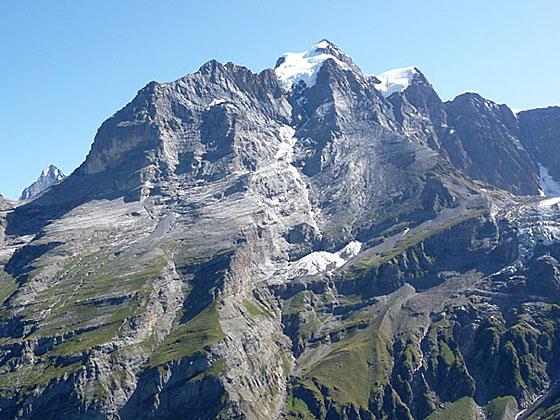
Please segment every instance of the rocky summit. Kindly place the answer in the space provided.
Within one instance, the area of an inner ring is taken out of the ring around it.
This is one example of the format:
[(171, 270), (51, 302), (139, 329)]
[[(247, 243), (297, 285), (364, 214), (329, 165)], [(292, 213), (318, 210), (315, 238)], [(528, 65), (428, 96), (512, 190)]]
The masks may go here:
[(148, 83), (132, 101), (101, 125), (85, 162), (69, 176), (19, 203), (0, 200), (0, 419), (473, 419), (556, 418), (560, 412), (560, 197), (560, 107), (517, 112), (472, 92), (449, 101), (442, 101), (424, 74), (415, 67), (394, 70), (376, 76), (363, 73), (348, 55), (325, 39), (304, 53), (285, 53), (273, 68), (257, 73), (232, 63), (207, 62), (196, 72), (169, 83)]
[(20, 197), (20, 200), (27, 200), (35, 198), (46, 190), (53, 185), (63, 180), (65, 176), (55, 165), (50, 165), (42, 171), (38, 179), (28, 187), (24, 189)]

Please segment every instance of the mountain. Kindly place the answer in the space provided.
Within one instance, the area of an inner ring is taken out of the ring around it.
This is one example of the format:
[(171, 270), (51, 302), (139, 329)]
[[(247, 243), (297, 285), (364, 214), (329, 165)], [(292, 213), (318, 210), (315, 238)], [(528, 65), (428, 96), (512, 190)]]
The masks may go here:
[(522, 145), (520, 124), (513, 112), (505, 105), (499, 105), (483, 98), (479, 94), (467, 93), (457, 97), (446, 104), (448, 119), (450, 129), (443, 134), (451, 137), (444, 140), (445, 145), (458, 141), (452, 136), (457, 136), (460, 146), (457, 155), (450, 151), (450, 157), (454, 164), (462, 169), (472, 177), (511, 191), (517, 194), (537, 194), (539, 185), (539, 174), (537, 166)]
[[(438, 152), (469, 177), (483, 181), (516, 194), (537, 194), (539, 190), (539, 171), (537, 163), (526, 148), (527, 134), (523, 135), (522, 131), (534, 134), (535, 128), (520, 120), (516, 116), (506, 105), (499, 105), (474, 93), (465, 93), (448, 102), (443, 102), (423, 74), (415, 68), (393, 70), (378, 77), (385, 82), (379, 86), (393, 107), (395, 118), (401, 124), (407, 135), (415, 137)], [(387, 79), (398, 81), (386, 89)]]
[(38, 179), (29, 186), (24, 189), (20, 197), (20, 200), (28, 200), (36, 198), (39, 195), (54, 184), (55, 184), (63, 180), (65, 176), (55, 165), (50, 165), (42, 171)]
[(196, 72), (169, 83), (151, 82), (128, 104), (101, 125), (86, 160), (75, 172), (34, 199), (0, 211), (4, 234), (0, 249), (0, 417), (10, 419), (252, 418), (297, 418), (408, 419), (419, 418), (513, 418), (523, 409), (534, 418), (555, 409), (560, 349), (560, 279), (559, 198), (550, 196), (557, 179), (555, 161), (544, 156), (555, 147), (553, 131), (558, 127), (557, 112), (516, 113), (474, 94), (461, 95), (448, 103), (441, 100), (422, 72), (414, 67), (368, 76), (338, 47), (324, 39), (305, 53), (285, 53), (272, 68), (258, 73), (231, 63), (207, 62)]

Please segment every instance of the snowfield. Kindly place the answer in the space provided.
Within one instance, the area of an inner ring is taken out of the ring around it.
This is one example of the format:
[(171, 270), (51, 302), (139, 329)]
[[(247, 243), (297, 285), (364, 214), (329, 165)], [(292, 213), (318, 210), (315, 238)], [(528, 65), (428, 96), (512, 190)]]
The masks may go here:
[(314, 45), (314, 47), (307, 51), (299, 53), (286, 53), (282, 55), (283, 61), (275, 68), (275, 72), (282, 85), (286, 90), (290, 90), (293, 86), (303, 81), (307, 87), (311, 87), (315, 84), (318, 71), (326, 60), (331, 59), (335, 61), (342, 69), (350, 70), (350, 67), (345, 63), (341, 61), (333, 55), (329, 54), (324, 51), (330, 44), (326, 41), (322, 41)]
[(388, 71), (376, 76), (380, 81), (382, 82), (376, 85), (376, 89), (381, 92), (384, 97), (387, 98), (393, 94), (403, 92), (411, 83), (415, 75), (420, 73), (416, 67), (406, 67), (404, 68), (399, 68)]
[(362, 243), (358, 241), (351, 241), (343, 248), (340, 251), (333, 253), (325, 251), (320, 251), (311, 253), (300, 259), (290, 264), (287, 268), (285, 273), (288, 279), (291, 279), (306, 275), (311, 275), (323, 272), (330, 272), (337, 268), (342, 267), (350, 259), (358, 254), (362, 248)]
[(553, 179), (549, 172), (547, 168), (540, 164), (539, 163), (540, 179), (540, 187), (542, 196), (553, 197), (560, 197), (560, 184)]

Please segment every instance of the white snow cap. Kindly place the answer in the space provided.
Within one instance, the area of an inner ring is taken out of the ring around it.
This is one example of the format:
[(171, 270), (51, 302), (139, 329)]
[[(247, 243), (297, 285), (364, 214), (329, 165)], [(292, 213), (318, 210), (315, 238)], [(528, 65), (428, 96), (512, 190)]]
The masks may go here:
[(63, 173), (55, 166), (51, 164), (42, 171), (41, 176), (42, 177), (49, 177), (57, 180), (61, 180), (65, 177)]
[(397, 92), (403, 92), (410, 84), (416, 74), (420, 74), (419, 70), (415, 67), (411, 67), (399, 68), (387, 71), (377, 76), (376, 77), (382, 82), (376, 85), (376, 89), (386, 98)]
[(275, 72), (283, 88), (287, 90), (291, 89), (293, 85), (303, 81), (307, 87), (313, 86), (316, 81), (316, 76), (323, 63), (329, 59), (333, 59), (339, 66), (345, 70), (350, 70), (350, 66), (335, 56), (329, 53), (328, 49), (333, 49), (338, 50), (338, 48), (326, 40), (322, 40), (307, 51), (299, 53), (287, 53), (283, 54), (276, 67)]

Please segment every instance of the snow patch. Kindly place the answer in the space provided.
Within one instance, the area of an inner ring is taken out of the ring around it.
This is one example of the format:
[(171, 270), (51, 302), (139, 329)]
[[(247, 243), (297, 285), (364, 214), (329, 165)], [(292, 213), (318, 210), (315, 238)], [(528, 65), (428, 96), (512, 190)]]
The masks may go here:
[(560, 202), (560, 197), (554, 197), (546, 200), (541, 201), (539, 204), (540, 207), (550, 207), (556, 205), (558, 205)]
[(560, 183), (556, 182), (549, 173), (548, 168), (544, 167), (543, 165), (539, 164), (540, 181), (539, 179), (541, 194), (542, 196), (553, 197), (560, 197)]
[(375, 77), (382, 82), (376, 85), (376, 88), (386, 99), (394, 93), (399, 93), (404, 91), (411, 83), (415, 75), (419, 73), (415, 67), (406, 67), (404, 68), (399, 68), (387, 71)]
[(292, 279), (298, 277), (306, 275), (311, 275), (323, 272), (331, 272), (335, 269), (343, 266), (351, 258), (355, 256), (361, 251), (363, 244), (358, 241), (352, 241), (339, 251), (334, 253), (323, 251), (314, 252), (307, 255), (299, 260), (289, 264), (285, 274), (288, 279)]
[[(320, 216), (320, 210), (315, 208), (312, 204), (307, 185), (299, 171), (293, 164), (296, 143), (295, 128), (286, 125), (278, 127), (278, 142), (272, 150), (274, 154), (268, 159), (263, 161), (261, 165), (251, 175), (250, 189), (255, 195), (258, 205), (262, 204), (266, 207), (265, 211), (272, 220), (281, 225), (288, 226), (295, 225), (303, 220), (311, 226), (320, 236), (320, 231), (317, 221)], [(279, 267), (273, 270), (278, 271)]]
[(328, 48), (330, 44), (329, 43), (327, 40), (322, 40), (314, 46), (315, 48), (320, 49)]
[(329, 47), (328, 41), (321, 41), (311, 49), (307, 51), (299, 53), (286, 53), (282, 55), (283, 61), (274, 70), (284, 89), (289, 90), (296, 84), (303, 81), (307, 87), (313, 86), (316, 82), (316, 76), (323, 63), (329, 59), (333, 59), (343, 70), (350, 70), (349, 66), (331, 54), (327, 53), (323, 50)]
[(208, 105), (207, 109), (211, 108), (211, 107), (219, 105), (227, 102), (226, 100), (222, 99), (213, 99), (209, 105)]
[(280, 127), (280, 138), (284, 140), (280, 145), (276, 153), (275, 158), (279, 161), (286, 162), (291, 165), (294, 153), (293, 147), (294, 148), (296, 142), (295, 133), (295, 129), (291, 127), (287, 126)]

